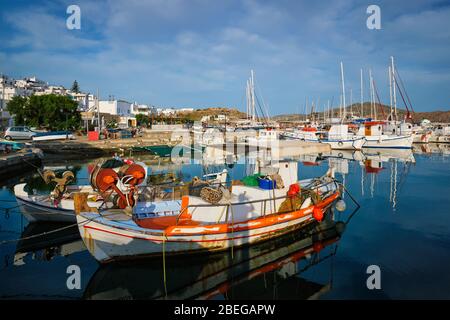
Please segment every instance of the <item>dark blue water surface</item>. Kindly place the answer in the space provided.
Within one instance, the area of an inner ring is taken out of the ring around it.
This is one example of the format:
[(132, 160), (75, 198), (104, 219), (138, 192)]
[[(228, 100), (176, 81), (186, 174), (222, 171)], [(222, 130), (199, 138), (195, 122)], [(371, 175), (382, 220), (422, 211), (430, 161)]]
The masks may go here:
[[(341, 236), (333, 231), (326, 233), (315, 230), (302, 232), (256, 246), (204, 257), (169, 258), (166, 262), (166, 284), (163, 277), (162, 258), (116, 265), (100, 266), (84, 247), (76, 227), (68, 228), (54, 234), (17, 241), (5, 242), (59, 228), (66, 225), (42, 223), (28, 223), (17, 206), (12, 189), (17, 182), (30, 180), (35, 173), (30, 173), (4, 182), (0, 194), (0, 242), (0, 298), (41, 298), (73, 299), (184, 298), (237, 299), (241, 298), (292, 299), (314, 298), (329, 299), (371, 299), (450, 298), (450, 173), (450, 156), (440, 149), (434, 152), (418, 149), (418, 153), (342, 154), (334, 154), (332, 159), (323, 156), (298, 159), (300, 179), (324, 175), (332, 162), (338, 169), (337, 176), (361, 206), (345, 227)], [(163, 170), (181, 172), (183, 180), (224, 168), (219, 166), (206, 168), (199, 164), (172, 166), (153, 164), (152, 171)], [(381, 273), (381, 290), (368, 290), (366, 268), (371, 265), (379, 266)], [(68, 276), (67, 267), (71, 265), (78, 265), (81, 271), (81, 288), (69, 290), (66, 284)], [(70, 168), (77, 170), (77, 183), (85, 185), (88, 175), (87, 166), (94, 161), (70, 161)], [(227, 167), (233, 180), (242, 178), (250, 168), (241, 161)], [(355, 207), (349, 196), (345, 195), (346, 211), (342, 213), (334, 212), (335, 221), (345, 221)], [(329, 221), (329, 230), (335, 230), (334, 221)]]

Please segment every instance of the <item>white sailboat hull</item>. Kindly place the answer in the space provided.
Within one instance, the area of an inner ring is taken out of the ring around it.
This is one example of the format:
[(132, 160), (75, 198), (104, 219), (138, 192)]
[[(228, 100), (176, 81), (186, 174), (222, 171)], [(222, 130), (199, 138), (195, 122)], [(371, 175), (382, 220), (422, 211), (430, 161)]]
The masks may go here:
[(413, 137), (412, 135), (407, 136), (386, 135), (382, 135), (378, 136), (366, 136), (366, 141), (363, 147), (366, 148), (389, 148), (408, 149), (412, 149)]
[(361, 150), (365, 142), (365, 138), (363, 137), (357, 137), (353, 139), (349, 139), (343, 140), (345, 139), (335, 140), (323, 140), (320, 142), (330, 144), (331, 148), (335, 150)]

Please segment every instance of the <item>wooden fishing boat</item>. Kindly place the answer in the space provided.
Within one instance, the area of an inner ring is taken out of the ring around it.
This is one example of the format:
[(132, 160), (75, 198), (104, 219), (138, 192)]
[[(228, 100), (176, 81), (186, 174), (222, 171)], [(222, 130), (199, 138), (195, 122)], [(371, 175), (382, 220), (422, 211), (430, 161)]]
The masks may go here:
[(301, 130), (297, 130), (292, 132), (284, 132), (283, 136), (288, 139), (293, 139), (305, 141), (310, 142), (315, 142), (326, 143), (330, 145), (331, 149), (338, 150), (361, 150), (365, 142), (365, 137), (360, 135), (352, 134), (348, 129), (348, 125), (344, 124), (340, 124), (338, 125), (332, 125), (328, 131), (319, 131), (315, 128), (311, 127), (302, 128)]
[[(102, 300), (119, 299), (206, 299), (227, 297), (236, 298), (240, 297), (238, 288), (245, 288), (244, 292), (254, 292), (253, 298), (266, 299), (269, 294), (271, 298), (315, 298), (330, 288), (329, 284), (316, 283), (312, 278), (308, 281), (297, 281), (310, 268), (334, 256), (340, 239), (348, 222), (336, 221), (327, 214), (327, 219), (304, 230), (249, 247), (236, 249), (231, 252), (218, 253), (205, 256), (167, 257), (164, 269), (160, 259), (150, 259), (125, 263), (101, 265), (89, 281), (83, 295), (84, 299)], [(166, 287), (164, 283), (164, 271), (167, 276)], [(275, 279), (268, 283), (266, 279)], [(297, 290), (288, 290), (295, 286)]]
[(202, 196), (183, 196), (179, 208), (172, 202), (168, 203), (177, 214), (156, 214), (151, 206), (135, 208), (132, 217), (119, 210), (107, 210), (99, 213), (97, 209), (89, 206), (86, 194), (81, 193), (75, 194), (75, 210), (81, 236), (91, 254), (101, 263), (124, 259), (130, 259), (158, 255), (174, 255), (212, 252), (257, 243), (283, 235), (303, 227), (315, 221), (321, 221), (327, 208), (340, 198), (341, 191), (339, 183), (332, 177), (328, 175), (318, 178), (299, 181), (293, 181), (293, 173), (297, 163), (279, 162), (278, 173), (284, 186), (278, 189), (262, 188), (258, 186), (232, 185), (231, 190), (222, 190), (222, 198), (212, 203)]
[(382, 121), (374, 121), (370, 122), (366, 122), (359, 128), (358, 135), (364, 136), (366, 140), (362, 148), (382, 148), (405, 149), (411, 149), (413, 142), (413, 138), (412, 134), (403, 135), (397, 134), (385, 134), (383, 131), (383, 125), (386, 123)]
[(56, 204), (49, 194), (40, 195), (27, 192), (26, 187), (26, 183), (22, 183), (14, 186), (14, 193), (18, 204), (22, 213), (29, 222), (40, 221), (67, 222), (76, 222), (76, 218), (74, 212), (74, 206), (73, 195), (77, 192), (86, 192), (89, 196), (89, 205), (97, 208), (103, 203), (103, 199), (88, 185), (82, 186), (78, 186), (72, 185), (68, 186), (64, 197)]
[[(154, 207), (156, 212), (167, 212), (167, 207), (159, 203), (155, 197), (155, 188), (165, 189), (165, 190), (173, 188), (173, 184), (164, 182), (159, 184), (153, 181), (153, 175), (147, 175), (143, 166), (138, 164), (132, 164), (113, 169), (103, 167), (98, 165), (93, 171), (90, 178), (91, 185), (73, 185), (67, 184), (74, 180), (69, 170), (65, 172), (60, 180), (65, 179), (59, 183), (51, 193), (40, 194), (28, 189), (26, 183), (17, 184), (14, 188), (15, 196), (21, 211), (28, 221), (76, 222), (74, 207), (74, 194), (79, 192), (88, 193), (88, 205), (95, 208), (126, 208), (129, 204), (138, 208)], [(204, 175), (202, 180), (210, 184), (219, 183), (225, 183), (227, 178), (227, 170), (220, 172)], [(134, 187), (139, 187), (140, 190), (151, 189), (152, 201), (144, 201), (143, 191), (138, 200), (133, 199), (135, 192)], [(43, 176), (47, 183), (57, 180), (51, 172), (45, 171)], [(123, 181), (134, 175), (141, 177), (135, 181)], [(150, 185), (146, 184), (143, 180), (147, 180)], [(170, 189), (168, 194), (165, 198), (170, 197)], [(111, 183), (103, 183), (109, 179)], [(174, 201), (179, 206), (181, 202)], [(124, 164), (120, 160), (118, 163)], [(109, 164), (105, 161), (104, 165)]]

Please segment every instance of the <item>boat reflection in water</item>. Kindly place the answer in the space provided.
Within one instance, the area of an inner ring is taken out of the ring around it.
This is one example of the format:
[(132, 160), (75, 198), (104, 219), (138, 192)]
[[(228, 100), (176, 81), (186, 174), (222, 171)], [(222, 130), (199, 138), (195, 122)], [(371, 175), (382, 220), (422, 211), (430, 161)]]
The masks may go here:
[(63, 223), (49, 222), (34, 222), (28, 224), (24, 229), (21, 235), (21, 239), (17, 244), (14, 259), (14, 266), (20, 266), (26, 264), (29, 256), (31, 260), (46, 261), (50, 261), (58, 256), (68, 256), (74, 253), (86, 250), (85, 246), (80, 238), (76, 225)]
[[(334, 213), (330, 212), (322, 223), (277, 239), (248, 247), (228, 251), (224, 253), (184, 258), (166, 257), (164, 270), (162, 258), (149, 260), (108, 264), (100, 267), (88, 283), (84, 295), (85, 299), (210, 299), (214, 298), (225, 299), (307, 299), (316, 298), (331, 289), (331, 279), (326, 283), (319, 283), (302, 277), (302, 273), (321, 262), (334, 257), (340, 237), (353, 214), (348, 217), (347, 221), (337, 221), (333, 218)], [(164, 271), (167, 276), (164, 283)]]

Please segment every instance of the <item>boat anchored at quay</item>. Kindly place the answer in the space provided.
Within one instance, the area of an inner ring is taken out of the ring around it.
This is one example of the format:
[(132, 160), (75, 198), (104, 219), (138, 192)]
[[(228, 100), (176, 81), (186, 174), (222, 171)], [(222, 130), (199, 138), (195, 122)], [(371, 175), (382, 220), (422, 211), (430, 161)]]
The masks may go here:
[(288, 139), (294, 139), (312, 142), (326, 143), (330, 145), (331, 149), (338, 150), (361, 150), (366, 140), (364, 136), (359, 135), (349, 132), (348, 125), (344, 124), (337, 125), (332, 125), (328, 131), (317, 131), (317, 129), (313, 127), (308, 127), (292, 132), (285, 132), (281, 135)]
[(403, 135), (397, 134), (383, 134), (383, 125), (386, 123), (382, 121), (372, 121), (363, 123), (361, 127), (359, 128), (358, 135), (362, 135), (365, 137), (366, 141), (363, 146), (365, 148), (384, 148), (407, 149), (411, 149), (413, 142), (413, 136), (410, 134)]
[[(257, 186), (239, 185), (234, 184), (230, 189), (220, 188), (221, 197), (210, 190), (201, 191), (201, 196), (183, 196), (180, 207), (173, 209), (179, 214), (156, 214), (151, 207), (136, 209), (131, 217), (122, 210), (109, 210), (100, 212), (87, 204), (87, 194), (79, 193), (75, 195), (75, 208), (80, 234), (89, 251), (99, 262), (104, 263), (120, 260), (162, 255), (177, 255), (214, 252), (256, 243), (275, 238), (301, 228), (315, 221), (321, 221), (327, 209), (338, 201), (342, 192), (341, 185), (333, 178), (331, 173), (319, 178), (297, 181), (293, 181), (292, 174), (297, 167), (295, 162), (280, 162), (278, 166), (278, 177), (270, 183), (261, 183)], [(281, 187), (276, 189), (277, 184)]]
[[(153, 206), (157, 210), (166, 210), (166, 206), (162, 206), (150, 200), (146, 193), (152, 194), (155, 201), (154, 193), (158, 193), (159, 197), (171, 197), (169, 193), (161, 191), (173, 188), (180, 183), (175, 181), (171, 182), (174, 178), (169, 178), (170, 182), (155, 182), (161, 179), (160, 174), (148, 175), (144, 163), (135, 163), (131, 160), (127, 159), (128, 164), (122, 161), (116, 161), (117, 167), (109, 167), (110, 162), (98, 163), (95, 167), (90, 177), (90, 185), (70, 185), (76, 179), (71, 171), (65, 171), (59, 179), (53, 171), (47, 170), (42, 173), (42, 177), (47, 184), (57, 183), (51, 194), (39, 194), (30, 190), (26, 183), (21, 183), (14, 186), (14, 193), (21, 211), (28, 221), (76, 222), (74, 207), (74, 194), (80, 192), (88, 194), (88, 203), (90, 207), (99, 208), (122, 209), (129, 207), (135, 207), (139, 208)], [(227, 169), (220, 172), (214, 172), (202, 177), (203, 184), (225, 183), (227, 178)], [(189, 192), (195, 192), (196, 187), (188, 183), (179, 186), (187, 188)], [(181, 202), (174, 201), (178, 206)], [(141, 193), (138, 198), (138, 188)]]

